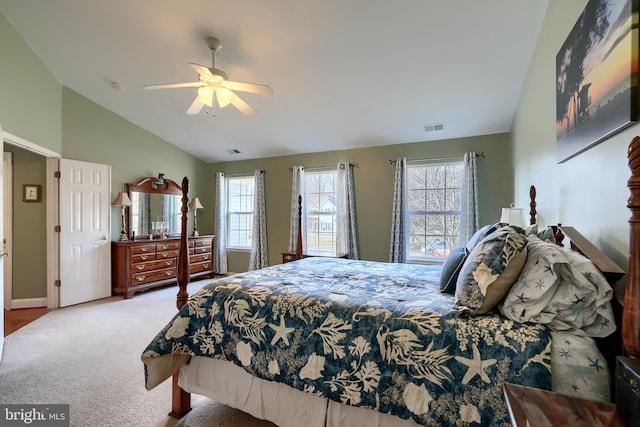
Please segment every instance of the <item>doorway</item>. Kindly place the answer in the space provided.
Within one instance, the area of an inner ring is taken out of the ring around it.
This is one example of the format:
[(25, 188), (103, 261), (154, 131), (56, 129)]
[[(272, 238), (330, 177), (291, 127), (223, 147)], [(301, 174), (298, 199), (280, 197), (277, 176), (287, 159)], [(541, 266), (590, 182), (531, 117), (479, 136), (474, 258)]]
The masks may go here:
[[(13, 148), (21, 150), (33, 158), (38, 158), (42, 168), (40, 181), (45, 183), (41, 189), (41, 199), (45, 204), (40, 203), (41, 211), (38, 215), (40, 226), (44, 222), (42, 233), (41, 248), (42, 252), (38, 262), (43, 265), (40, 281), (45, 280), (45, 291), (37, 292), (35, 296), (14, 295), (12, 281), (4, 279), (4, 309), (18, 309), (38, 307), (57, 308), (59, 299), (55, 281), (58, 277), (59, 264), (58, 237), (54, 229), (58, 222), (58, 185), (53, 173), (58, 169), (58, 161), (60, 154), (51, 151), (4, 131), (3, 135), (5, 147), (9, 150)], [(15, 189), (29, 183), (27, 177), (20, 180), (13, 183), (19, 187), (12, 186), (13, 192), (13, 197), (7, 200), (6, 191), (3, 200), (3, 210), (5, 217), (13, 214), (13, 204), (22, 202), (22, 193)], [(10, 264), (14, 263), (16, 256), (20, 257), (20, 253), (15, 253), (17, 235), (14, 234), (7, 242), (6, 252), (10, 254)], [(11, 233), (13, 222), (8, 222), (9, 226), (5, 226), (5, 233)]]

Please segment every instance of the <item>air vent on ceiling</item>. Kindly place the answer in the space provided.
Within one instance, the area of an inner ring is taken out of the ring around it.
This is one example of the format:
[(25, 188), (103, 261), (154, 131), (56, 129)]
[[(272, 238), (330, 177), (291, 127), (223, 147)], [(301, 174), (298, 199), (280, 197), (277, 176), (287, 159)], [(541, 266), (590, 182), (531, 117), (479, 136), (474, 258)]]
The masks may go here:
[(424, 131), (427, 132), (431, 132), (444, 131), (444, 123), (436, 123), (432, 124), (429, 124), (424, 126)]
[(236, 149), (228, 149), (227, 152), (231, 154), (239, 154), (241, 153), (240, 150)]

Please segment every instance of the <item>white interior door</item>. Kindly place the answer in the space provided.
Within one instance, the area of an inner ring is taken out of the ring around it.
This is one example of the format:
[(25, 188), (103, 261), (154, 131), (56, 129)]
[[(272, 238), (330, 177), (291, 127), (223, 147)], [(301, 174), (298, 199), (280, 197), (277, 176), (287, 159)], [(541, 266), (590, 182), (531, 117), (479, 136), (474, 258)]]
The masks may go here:
[(59, 180), (60, 192), (60, 307), (62, 307), (111, 296), (111, 253), (110, 249), (111, 205), (110, 196), (111, 166), (65, 159), (60, 159), (60, 169), (61, 175)]

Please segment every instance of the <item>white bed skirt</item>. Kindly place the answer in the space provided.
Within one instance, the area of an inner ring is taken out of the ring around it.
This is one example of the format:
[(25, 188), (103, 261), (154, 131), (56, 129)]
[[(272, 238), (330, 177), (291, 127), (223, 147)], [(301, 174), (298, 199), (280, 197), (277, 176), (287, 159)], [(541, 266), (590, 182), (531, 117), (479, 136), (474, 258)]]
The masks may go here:
[(230, 362), (202, 357), (193, 357), (189, 363), (180, 369), (179, 384), (185, 391), (206, 396), (216, 401), (241, 410), (257, 418), (270, 421), (281, 427), (345, 427), (416, 427), (417, 423), (368, 409), (343, 405), (325, 398), (303, 392), (286, 385), (254, 377), (241, 368)]

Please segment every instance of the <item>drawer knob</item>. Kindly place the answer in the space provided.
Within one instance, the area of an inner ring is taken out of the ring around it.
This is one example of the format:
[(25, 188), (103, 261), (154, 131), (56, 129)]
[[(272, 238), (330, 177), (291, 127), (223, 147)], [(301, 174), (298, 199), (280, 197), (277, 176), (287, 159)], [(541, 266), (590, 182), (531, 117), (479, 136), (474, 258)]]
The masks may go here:
[(142, 260), (146, 260), (147, 259), (147, 255), (142, 255), (141, 258)]
[(161, 249), (164, 250), (165, 250), (169, 247), (166, 245), (162, 245)]
[(144, 252), (148, 251), (147, 250), (147, 248), (145, 247), (141, 247), (141, 251)]
[(173, 264), (172, 260), (168, 260), (164, 262), (166, 263), (165, 264), (168, 266), (172, 265)]
[(145, 278), (144, 274), (143, 276), (138, 276), (135, 278), (139, 281), (143, 281)]
[(138, 265), (136, 266), (137, 270), (144, 270), (145, 266), (143, 265)]
[(171, 271), (166, 271), (165, 274), (166, 276), (170, 276), (174, 273)]
[(209, 264), (207, 263), (205, 264), (204, 265), (205, 268), (209, 268)]

